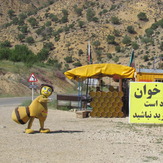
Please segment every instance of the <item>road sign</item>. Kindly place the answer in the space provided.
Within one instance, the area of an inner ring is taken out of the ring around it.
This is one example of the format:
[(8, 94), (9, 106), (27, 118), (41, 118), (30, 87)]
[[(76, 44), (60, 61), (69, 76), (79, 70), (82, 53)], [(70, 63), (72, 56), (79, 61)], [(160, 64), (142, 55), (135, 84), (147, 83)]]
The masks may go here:
[(38, 80), (33, 73), (32, 73), (29, 78), (28, 81), (29, 82), (37, 82)]

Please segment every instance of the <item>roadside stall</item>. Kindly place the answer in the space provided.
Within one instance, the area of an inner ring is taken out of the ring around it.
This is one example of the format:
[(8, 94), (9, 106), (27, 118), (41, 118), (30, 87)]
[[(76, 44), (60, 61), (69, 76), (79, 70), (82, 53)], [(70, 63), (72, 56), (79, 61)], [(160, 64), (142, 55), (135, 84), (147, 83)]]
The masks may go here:
[[(112, 64), (105, 63), (101, 64), (92, 64), (79, 67), (75, 68), (64, 73), (67, 78), (78, 81), (80, 83), (84, 83), (82, 82), (86, 81), (86, 92), (85, 96), (86, 98), (84, 100), (86, 104), (84, 107), (82, 104), (83, 100), (79, 103), (81, 104), (79, 108), (81, 110), (87, 110), (88, 102), (89, 104), (92, 109), (90, 113), (91, 118), (92, 117), (123, 117), (127, 114), (126, 101), (128, 104), (128, 98), (126, 98), (127, 93), (127, 89), (126, 84), (127, 86), (127, 80), (131, 80), (134, 78), (135, 68), (117, 64)], [(108, 77), (117, 82), (119, 86), (115, 87), (112, 85), (108, 85), (103, 82), (103, 77)], [(99, 82), (96, 85), (95, 89), (89, 89), (89, 80), (91, 80), (92, 79), (98, 79)], [(79, 96), (81, 96), (81, 89), (79, 89)], [(79, 84), (80, 88), (82, 84)], [(105, 89), (102, 88), (105, 86)]]

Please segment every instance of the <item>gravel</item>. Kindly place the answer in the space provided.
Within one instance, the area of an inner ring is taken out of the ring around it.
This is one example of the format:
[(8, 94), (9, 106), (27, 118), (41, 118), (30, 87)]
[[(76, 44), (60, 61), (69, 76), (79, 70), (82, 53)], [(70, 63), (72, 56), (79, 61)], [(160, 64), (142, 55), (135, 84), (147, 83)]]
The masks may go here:
[(146, 162), (155, 163), (162, 163), (163, 157), (163, 124), (148, 124), (144, 125), (138, 124), (128, 124), (128, 117), (124, 118), (83, 118), (85, 119), (76, 118), (76, 113), (72, 112), (49, 109), (48, 119), (45, 122), (45, 127), (49, 128), (51, 132), (47, 134), (38, 133), (39, 127), (39, 122), (36, 118), (32, 127), (36, 132), (33, 134), (25, 134), (24, 130), (28, 124), (20, 125), (11, 120), (11, 115), (12, 111), (17, 106), (0, 107), (1, 113), (0, 118), (0, 163), (15, 163), (19, 162), (24, 163), (96, 163), (142, 163)]

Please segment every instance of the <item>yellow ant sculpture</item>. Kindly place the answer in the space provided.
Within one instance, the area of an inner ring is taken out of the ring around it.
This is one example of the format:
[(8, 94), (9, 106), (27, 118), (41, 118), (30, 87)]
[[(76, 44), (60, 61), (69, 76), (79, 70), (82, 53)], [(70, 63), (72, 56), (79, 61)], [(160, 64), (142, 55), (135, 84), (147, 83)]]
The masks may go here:
[(47, 133), (51, 131), (49, 129), (44, 129), (44, 123), (47, 117), (48, 110), (47, 103), (51, 101), (50, 100), (48, 97), (52, 94), (53, 90), (53, 86), (46, 84), (42, 84), (41, 87), (40, 92), (40, 96), (39, 96), (33, 100), (31, 104), (28, 107), (22, 106), (17, 107), (12, 113), (12, 120), (13, 120), (19, 124), (24, 124), (28, 122), (28, 125), (26, 129), (25, 128), (25, 133), (32, 134), (30, 133), (34, 133), (34, 130), (31, 129), (33, 122), (35, 118), (38, 118), (40, 123), (40, 133)]

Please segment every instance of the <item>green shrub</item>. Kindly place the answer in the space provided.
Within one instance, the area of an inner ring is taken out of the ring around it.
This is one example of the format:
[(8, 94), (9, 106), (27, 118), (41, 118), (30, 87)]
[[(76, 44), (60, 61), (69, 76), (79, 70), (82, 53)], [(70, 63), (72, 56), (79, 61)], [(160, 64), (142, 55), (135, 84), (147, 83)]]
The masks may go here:
[(135, 34), (136, 32), (133, 26), (128, 26), (127, 29), (128, 32), (132, 34)]
[(84, 54), (83, 50), (81, 49), (79, 49), (78, 54), (80, 57), (83, 53)]
[(112, 35), (108, 35), (107, 38), (107, 43), (110, 44), (115, 44), (116, 42), (115, 41), (115, 37)]
[(52, 25), (51, 21), (47, 21), (45, 24), (45, 26), (49, 27), (50, 26)]
[(154, 32), (152, 28), (149, 28), (145, 30), (146, 34), (148, 37), (152, 36), (152, 35)]
[(143, 56), (144, 62), (149, 61), (149, 56), (147, 55), (145, 55)]
[(112, 17), (111, 18), (111, 22), (114, 24), (119, 25), (120, 23), (120, 21), (118, 17), (114, 16)]
[(23, 34), (18, 34), (17, 39), (22, 42), (24, 41), (25, 37), (25, 35)]
[(116, 52), (121, 52), (121, 47), (120, 46), (116, 46), (115, 48)]
[(74, 6), (74, 10), (75, 12), (78, 16), (82, 16), (82, 13), (83, 9), (81, 8), (76, 7), (78, 6)]
[(49, 50), (53, 50), (54, 48), (54, 44), (51, 42), (48, 42), (44, 43), (43, 49), (44, 48)]
[(12, 53), (12, 51), (8, 48), (0, 48), (0, 60), (8, 60), (10, 56)]
[(85, 22), (83, 21), (78, 21), (78, 24), (80, 28), (83, 28), (85, 24)]
[(68, 56), (63, 59), (68, 63), (72, 63), (73, 61), (72, 56)]
[(122, 43), (128, 45), (132, 44), (131, 43), (131, 38), (130, 37), (126, 35), (127, 36), (124, 36), (123, 40), (122, 38)]
[(37, 55), (38, 60), (40, 61), (44, 61), (48, 58), (49, 54), (49, 50), (45, 48), (41, 49), (41, 50)]
[(15, 11), (11, 9), (9, 10), (7, 11), (9, 12), (7, 12), (11, 20), (15, 15)]
[(32, 27), (34, 27), (38, 26), (38, 21), (33, 17), (32, 17), (28, 19), (28, 21)]
[(132, 47), (135, 51), (136, 50), (140, 47), (139, 46), (136, 42), (132, 42)]
[(147, 21), (148, 19), (146, 15), (146, 13), (142, 12), (141, 12), (136, 16), (140, 19), (138, 20)]
[(93, 9), (89, 8), (88, 8), (86, 12), (87, 12), (86, 15), (86, 17), (89, 22), (92, 21), (93, 21), (93, 17), (95, 16), (95, 11)]
[(82, 66), (81, 62), (79, 61), (76, 62), (72, 64), (76, 67)]
[(23, 34), (27, 34), (28, 32), (28, 26), (26, 25), (22, 26), (18, 26), (18, 28)]
[(9, 58), (9, 60), (16, 62), (20, 62), (21, 61), (25, 63), (32, 62), (32, 63), (36, 62), (36, 58), (33, 52), (31, 50), (30, 51), (26, 45), (17, 45), (13, 48), (15, 49), (12, 49), (12, 53)]
[(3, 42), (0, 42), (0, 46), (1, 48), (6, 47), (11, 47), (11, 42), (7, 40)]
[(29, 44), (33, 44), (35, 42), (33, 37), (29, 36), (31, 37), (27, 37), (25, 40), (25, 42)]
[(106, 54), (108, 59), (111, 59), (112, 58), (112, 54), (110, 53), (108, 53)]
[(68, 22), (68, 16), (64, 15), (61, 19), (61, 23), (65, 23)]

